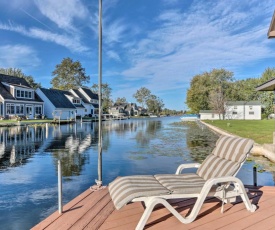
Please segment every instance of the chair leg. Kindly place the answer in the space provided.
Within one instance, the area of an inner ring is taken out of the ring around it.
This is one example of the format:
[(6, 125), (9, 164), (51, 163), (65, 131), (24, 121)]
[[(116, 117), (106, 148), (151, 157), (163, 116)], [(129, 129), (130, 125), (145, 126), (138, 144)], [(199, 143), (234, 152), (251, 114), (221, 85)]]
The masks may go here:
[(182, 223), (187, 224), (193, 222), (197, 216), (200, 210), (208, 192), (206, 192), (199, 196), (189, 216), (185, 217), (184, 217), (174, 208), (164, 199), (155, 197), (153, 198), (149, 198), (146, 202), (146, 208), (137, 226), (136, 225), (136, 230), (141, 230), (143, 229), (151, 214), (154, 208), (157, 204), (161, 204), (165, 207)]

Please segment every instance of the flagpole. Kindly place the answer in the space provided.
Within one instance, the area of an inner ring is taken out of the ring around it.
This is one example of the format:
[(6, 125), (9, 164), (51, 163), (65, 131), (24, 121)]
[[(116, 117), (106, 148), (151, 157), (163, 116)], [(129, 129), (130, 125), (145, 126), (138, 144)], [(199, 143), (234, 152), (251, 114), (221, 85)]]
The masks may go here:
[(99, 25), (98, 29), (99, 37), (99, 41), (98, 46), (99, 44), (98, 54), (99, 52), (98, 61), (98, 90), (99, 106), (98, 119), (99, 117), (98, 130), (98, 180), (96, 180), (97, 185), (100, 187), (102, 184), (102, 0), (99, 0)]

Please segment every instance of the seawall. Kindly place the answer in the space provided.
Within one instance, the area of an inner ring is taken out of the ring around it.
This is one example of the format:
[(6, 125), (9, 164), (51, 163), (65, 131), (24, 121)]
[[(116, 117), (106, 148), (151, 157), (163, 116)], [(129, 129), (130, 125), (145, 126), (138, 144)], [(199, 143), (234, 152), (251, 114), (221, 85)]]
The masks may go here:
[[(275, 145), (273, 144), (265, 144), (261, 145), (257, 143), (255, 143), (251, 151), (251, 154), (254, 156), (263, 156), (269, 159), (270, 161), (275, 162)], [(222, 135), (234, 136), (238, 136), (233, 134), (232, 134), (225, 131), (221, 129), (209, 124), (202, 121), (199, 121), (203, 124), (215, 132)]]

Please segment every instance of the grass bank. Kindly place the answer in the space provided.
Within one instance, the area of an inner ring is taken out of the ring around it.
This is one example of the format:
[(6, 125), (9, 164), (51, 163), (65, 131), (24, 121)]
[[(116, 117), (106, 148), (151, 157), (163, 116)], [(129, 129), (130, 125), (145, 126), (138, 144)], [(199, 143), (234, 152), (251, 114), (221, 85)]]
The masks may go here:
[(271, 144), (273, 141), (273, 133), (275, 130), (275, 121), (273, 120), (212, 120), (214, 121), (208, 120), (204, 120), (204, 122), (217, 127), (227, 132), (243, 137), (245, 137), (253, 139), (256, 143), (261, 144), (267, 143)]

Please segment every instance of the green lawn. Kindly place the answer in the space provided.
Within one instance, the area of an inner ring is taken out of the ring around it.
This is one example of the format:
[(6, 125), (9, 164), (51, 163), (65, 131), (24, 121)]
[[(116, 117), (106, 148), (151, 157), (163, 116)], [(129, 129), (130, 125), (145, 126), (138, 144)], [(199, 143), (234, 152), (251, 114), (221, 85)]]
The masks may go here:
[(269, 143), (271, 144), (273, 141), (273, 132), (275, 132), (275, 121), (273, 120), (212, 120), (214, 121), (208, 120), (204, 120), (204, 122), (208, 123), (224, 130), (230, 133), (243, 137), (252, 138), (255, 142), (260, 144)]

